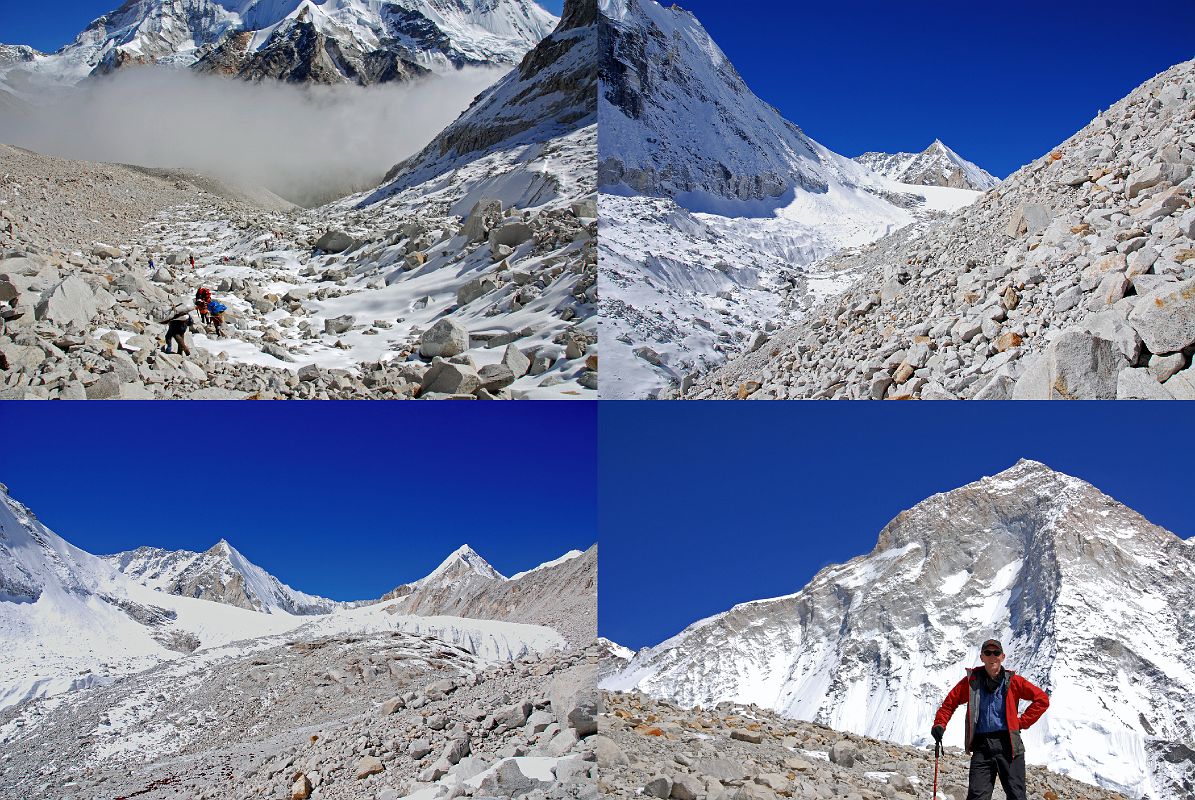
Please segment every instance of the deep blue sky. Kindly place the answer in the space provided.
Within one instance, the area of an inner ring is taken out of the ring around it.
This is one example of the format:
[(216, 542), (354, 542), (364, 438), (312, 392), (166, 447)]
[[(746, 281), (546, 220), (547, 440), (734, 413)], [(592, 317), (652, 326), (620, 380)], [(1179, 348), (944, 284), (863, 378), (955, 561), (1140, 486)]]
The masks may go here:
[[(53, 0), (49, 2), (18, 2), (14, 0), (0, 0), (0, 44), (27, 44), (45, 52), (53, 52), (72, 41), (90, 22), (120, 7), (123, 0)], [(535, 0), (543, 7), (557, 15), (562, 11), (563, 0)]]
[(1195, 3), (1190, 0), (1007, 0), (997, 3), (927, 0), (905, 3), (882, 0), (848, 0), (841, 2), (777, 2), (773, 0), (681, 0), (679, 4), (696, 15), (756, 94), (827, 147), (849, 157), (871, 150), (919, 152), (938, 137), (961, 155), (1001, 178), (1056, 146), (1144, 80), (1177, 63), (1195, 57)]
[(881, 528), (900, 512), (937, 492), (947, 491), (1009, 467), (1024, 456), (1080, 478), (1183, 538), (1195, 534), (1191, 488), (1195, 483), (1195, 427), (1188, 403), (848, 403), (660, 403), (600, 402), (599, 489), (600, 566), (599, 632), (633, 649), (656, 644), (695, 621), (746, 601), (798, 592), (820, 568), (872, 551)]
[(201, 551), (225, 537), (246, 557), (296, 589), (340, 600), (372, 598), (429, 572), (462, 543), (467, 543), (507, 576), (596, 542), (596, 411), (594, 402), (475, 403), (290, 402), (238, 403), (184, 402), (59, 404), (0, 402), (0, 480), (53, 531), (90, 553), (105, 554), (144, 545)]

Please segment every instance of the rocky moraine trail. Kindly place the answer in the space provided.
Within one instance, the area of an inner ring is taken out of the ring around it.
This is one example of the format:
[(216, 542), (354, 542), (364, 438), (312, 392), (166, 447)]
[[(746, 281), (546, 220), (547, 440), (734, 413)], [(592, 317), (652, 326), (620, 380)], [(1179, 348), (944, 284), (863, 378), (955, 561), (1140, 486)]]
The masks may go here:
[[(468, 183), (495, 165), (482, 162), (439, 181), (440, 196), (422, 187), (369, 201), (361, 195), (318, 209), (300, 209), (270, 192), (186, 173), (62, 160), (0, 144), (0, 398), (15, 399), (563, 398), (592, 396), (596, 389), (596, 336), (585, 323), (596, 298), (596, 208), (593, 200), (548, 203), (528, 210), (483, 196), (461, 200)], [(196, 327), (185, 336), (190, 355), (163, 352), (165, 319), (180, 308), (190, 309)], [(222, 336), (201, 323), (192, 299), (201, 285), (226, 307)]]
[[(841, 798), (845, 800), (909, 800), (930, 796), (933, 787), (934, 759), (932, 749), (919, 749), (843, 732), (818, 724), (787, 719), (757, 706), (722, 702), (711, 708), (683, 708), (638, 693), (602, 692), (604, 709), (600, 718), (596, 749), (600, 765), (599, 790), (605, 796), (624, 798), (672, 798), (682, 800), (775, 800), (779, 798)], [(1124, 795), (1075, 781), (1039, 766), (1028, 766), (1027, 795), (1036, 800), (1125, 800)], [(965, 800), (970, 756), (951, 746), (941, 758), (938, 780), (939, 800)]]

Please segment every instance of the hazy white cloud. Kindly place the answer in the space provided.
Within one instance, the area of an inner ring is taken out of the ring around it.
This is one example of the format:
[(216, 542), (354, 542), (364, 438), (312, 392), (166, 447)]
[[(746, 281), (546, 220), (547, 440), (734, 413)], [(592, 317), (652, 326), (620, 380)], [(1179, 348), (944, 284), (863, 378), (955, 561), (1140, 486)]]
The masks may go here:
[(0, 141), (51, 155), (83, 160), (120, 162), (152, 167), (186, 168), (261, 184), (294, 201), (308, 204), (376, 185), (391, 166), (419, 150), (468, 106), (474, 96), (502, 76), (503, 70), (473, 68), (408, 84), (372, 86), (299, 86), (276, 83), (259, 84), (162, 68), (131, 69), (88, 84), (50, 106), (35, 109), (31, 115), (0, 114)]

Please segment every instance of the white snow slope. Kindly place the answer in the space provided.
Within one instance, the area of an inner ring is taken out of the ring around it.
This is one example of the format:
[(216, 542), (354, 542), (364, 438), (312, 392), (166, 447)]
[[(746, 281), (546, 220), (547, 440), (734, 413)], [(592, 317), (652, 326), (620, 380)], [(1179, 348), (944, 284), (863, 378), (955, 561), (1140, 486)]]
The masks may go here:
[[(637, 689), (687, 705), (732, 701), (759, 704), (789, 716), (906, 744), (926, 745), (936, 706), (969, 666), (977, 665), (979, 644), (991, 636), (1005, 642), (1007, 665), (1051, 693), (1051, 705), (1043, 718), (1025, 734), (1029, 760), (1073, 777), (1140, 797), (1189, 798), (1195, 767), (1188, 757), (1195, 734), (1195, 666), (1192, 588), (1195, 584), (1195, 545), (1155, 525), (1086, 483), (1027, 460), (997, 475), (927, 499), (888, 523), (872, 553), (822, 570), (796, 595), (747, 603), (699, 622), (661, 644), (639, 652), (623, 672), (602, 682), (607, 689)], [(963, 724), (957, 713), (947, 732), (947, 744), (961, 745)]]
[(35, 697), (50, 696), (99, 684), (111, 684), (116, 678), (167, 662), (235, 643), (246, 651), (278, 644), (277, 635), (300, 639), (337, 633), (397, 630), (429, 635), (460, 646), (487, 660), (515, 659), (529, 652), (541, 652), (565, 646), (560, 633), (544, 626), (485, 620), (398, 614), (394, 604), (380, 603), (310, 617), (281, 612), (263, 613), (217, 602), (167, 594), (136, 582), (104, 560), (76, 548), (42, 525), (30, 510), (0, 490), (0, 650), (6, 655), (0, 662), (0, 709)]
[(603, 398), (648, 397), (689, 372), (701, 371), (743, 349), (752, 330), (797, 314), (820, 296), (842, 290), (845, 285), (806, 274), (805, 266), (844, 247), (862, 245), (937, 210), (959, 208), (979, 195), (963, 189), (939, 189), (932, 199), (919, 187), (898, 183), (820, 145), (752, 93), (691, 12), (646, 0), (599, 0), (599, 35), (603, 43), (600, 68), (598, 174), (601, 207), (599, 245), (602, 282), (601, 340), (606, 357), (600, 392)]

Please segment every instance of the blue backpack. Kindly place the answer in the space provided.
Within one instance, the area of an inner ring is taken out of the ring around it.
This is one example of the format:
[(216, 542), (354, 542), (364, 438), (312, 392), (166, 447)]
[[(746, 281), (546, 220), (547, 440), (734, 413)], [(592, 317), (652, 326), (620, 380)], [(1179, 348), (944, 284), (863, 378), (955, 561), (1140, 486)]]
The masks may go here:
[(217, 301), (213, 300), (208, 303), (208, 311), (212, 314), (218, 314), (226, 310), (227, 306)]

